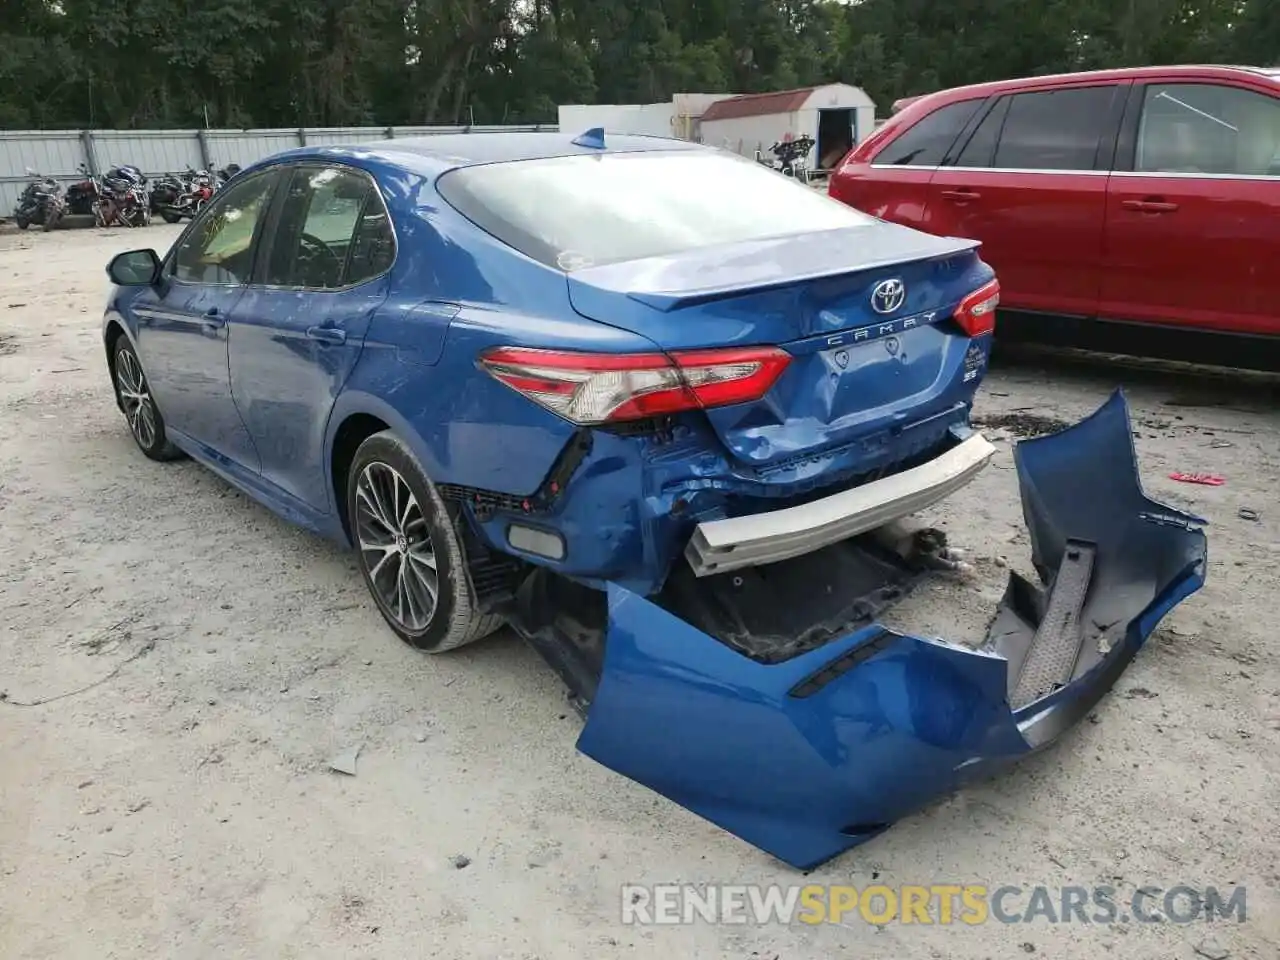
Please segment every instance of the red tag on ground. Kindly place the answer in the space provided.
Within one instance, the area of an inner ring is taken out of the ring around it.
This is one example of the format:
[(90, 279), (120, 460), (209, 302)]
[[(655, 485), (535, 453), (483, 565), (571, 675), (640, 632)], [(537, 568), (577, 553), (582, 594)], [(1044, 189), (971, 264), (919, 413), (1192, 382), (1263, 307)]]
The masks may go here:
[(1176, 472), (1169, 475), (1171, 479), (1181, 482), (1215, 486), (1220, 486), (1226, 483), (1225, 478), (1220, 475)]

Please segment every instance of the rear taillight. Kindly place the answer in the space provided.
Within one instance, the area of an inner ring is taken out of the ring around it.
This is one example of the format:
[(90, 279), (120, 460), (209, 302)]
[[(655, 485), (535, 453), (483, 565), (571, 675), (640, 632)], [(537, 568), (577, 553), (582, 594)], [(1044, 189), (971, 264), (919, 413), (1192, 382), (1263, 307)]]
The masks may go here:
[(771, 346), (636, 354), (599, 354), (500, 346), (481, 355), (480, 364), (498, 380), (567, 420), (584, 425), (640, 419), (651, 416), (757, 400), (769, 391), (791, 359), (786, 352)]
[(954, 314), (955, 319), (968, 336), (972, 337), (993, 332), (995, 324), (996, 311), (1000, 298), (1000, 286), (998, 280), (993, 280), (969, 294), (961, 301)]

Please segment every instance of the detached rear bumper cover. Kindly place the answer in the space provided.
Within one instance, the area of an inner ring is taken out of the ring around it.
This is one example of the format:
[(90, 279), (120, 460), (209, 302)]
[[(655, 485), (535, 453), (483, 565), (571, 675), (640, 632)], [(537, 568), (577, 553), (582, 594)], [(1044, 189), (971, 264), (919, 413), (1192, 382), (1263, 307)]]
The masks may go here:
[(799, 506), (761, 514), (700, 523), (686, 548), (686, 559), (698, 577), (792, 558), (868, 531), (932, 505), (967, 484), (989, 461), (996, 448), (976, 433), (953, 448), (921, 466)]
[(1045, 745), (1087, 713), (1109, 689), (1165, 614), (1204, 583), (1207, 552), (1202, 520), (1149, 500), (1139, 485), (1126, 404), (1119, 392), (1092, 417), (1058, 434), (1019, 444), (1015, 452), (1023, 506), (1042, 587), (1014, 576), (981, 648), (897, 634), (875, 624), (781, 664), (763, 664), (743, 656), (637, 595), (611, 585), (604, 672), (578, 745), (583, 752), (798, 868), (810, 868), (873, 836), (900, 818), (970, 780)]

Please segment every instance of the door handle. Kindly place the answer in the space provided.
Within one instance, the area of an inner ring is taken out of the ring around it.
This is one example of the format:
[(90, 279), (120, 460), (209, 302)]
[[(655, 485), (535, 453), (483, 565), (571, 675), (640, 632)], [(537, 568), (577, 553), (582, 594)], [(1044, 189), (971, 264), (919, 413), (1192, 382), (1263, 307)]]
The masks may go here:
[(1144, 213), (1151, 213), (1155, 214), (1176, 212), (1180, 206), (1176, 203), (1157, 200), (1124, 200), (1121, 205), (1126, 209)]
[(976, 201), (981, 199), (981, 194), (965, 188), (954, 190), (943, 190), (941, 193), (942, 198), (956, 202), (969, 202)]
[(344, 330), (332, 327), (312, 326), (306, 330), (306, 338), (325, 344), (344, 344), (346, 340), (346, 335)]

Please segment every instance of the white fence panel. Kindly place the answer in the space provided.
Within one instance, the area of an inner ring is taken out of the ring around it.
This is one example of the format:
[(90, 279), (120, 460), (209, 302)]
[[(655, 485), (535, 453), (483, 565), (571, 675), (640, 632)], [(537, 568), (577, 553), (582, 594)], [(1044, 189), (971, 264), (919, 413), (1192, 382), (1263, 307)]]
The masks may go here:
[(84, 158), (82, 139), (77, 131), (0, 131), (0, 216), (8, 215), (30, 178), (26, 173), (27, 169), (67, 182), (77, 178), (77, 166)]
[(229, 163), (236, 163), (243, 167), (276, 153), (299, 147), (301, 143), (299, 129), (266, 129), (239, 131), (210, 130), (205, 132), (211, 165), (220, 168)]
[(304, 132), (307, 146), (325, 146), (375, 142), (388, 139), (388, 128), (307, 128)]
[(197, 169), (203, 166), (198, 136), (194, 130), (138, 130), (134, 131), (96, 131), (92, 133), (93, 150), (99, 172), (125, 164), (137, 166), (149, 177), (185, 170), (189, 167)]

